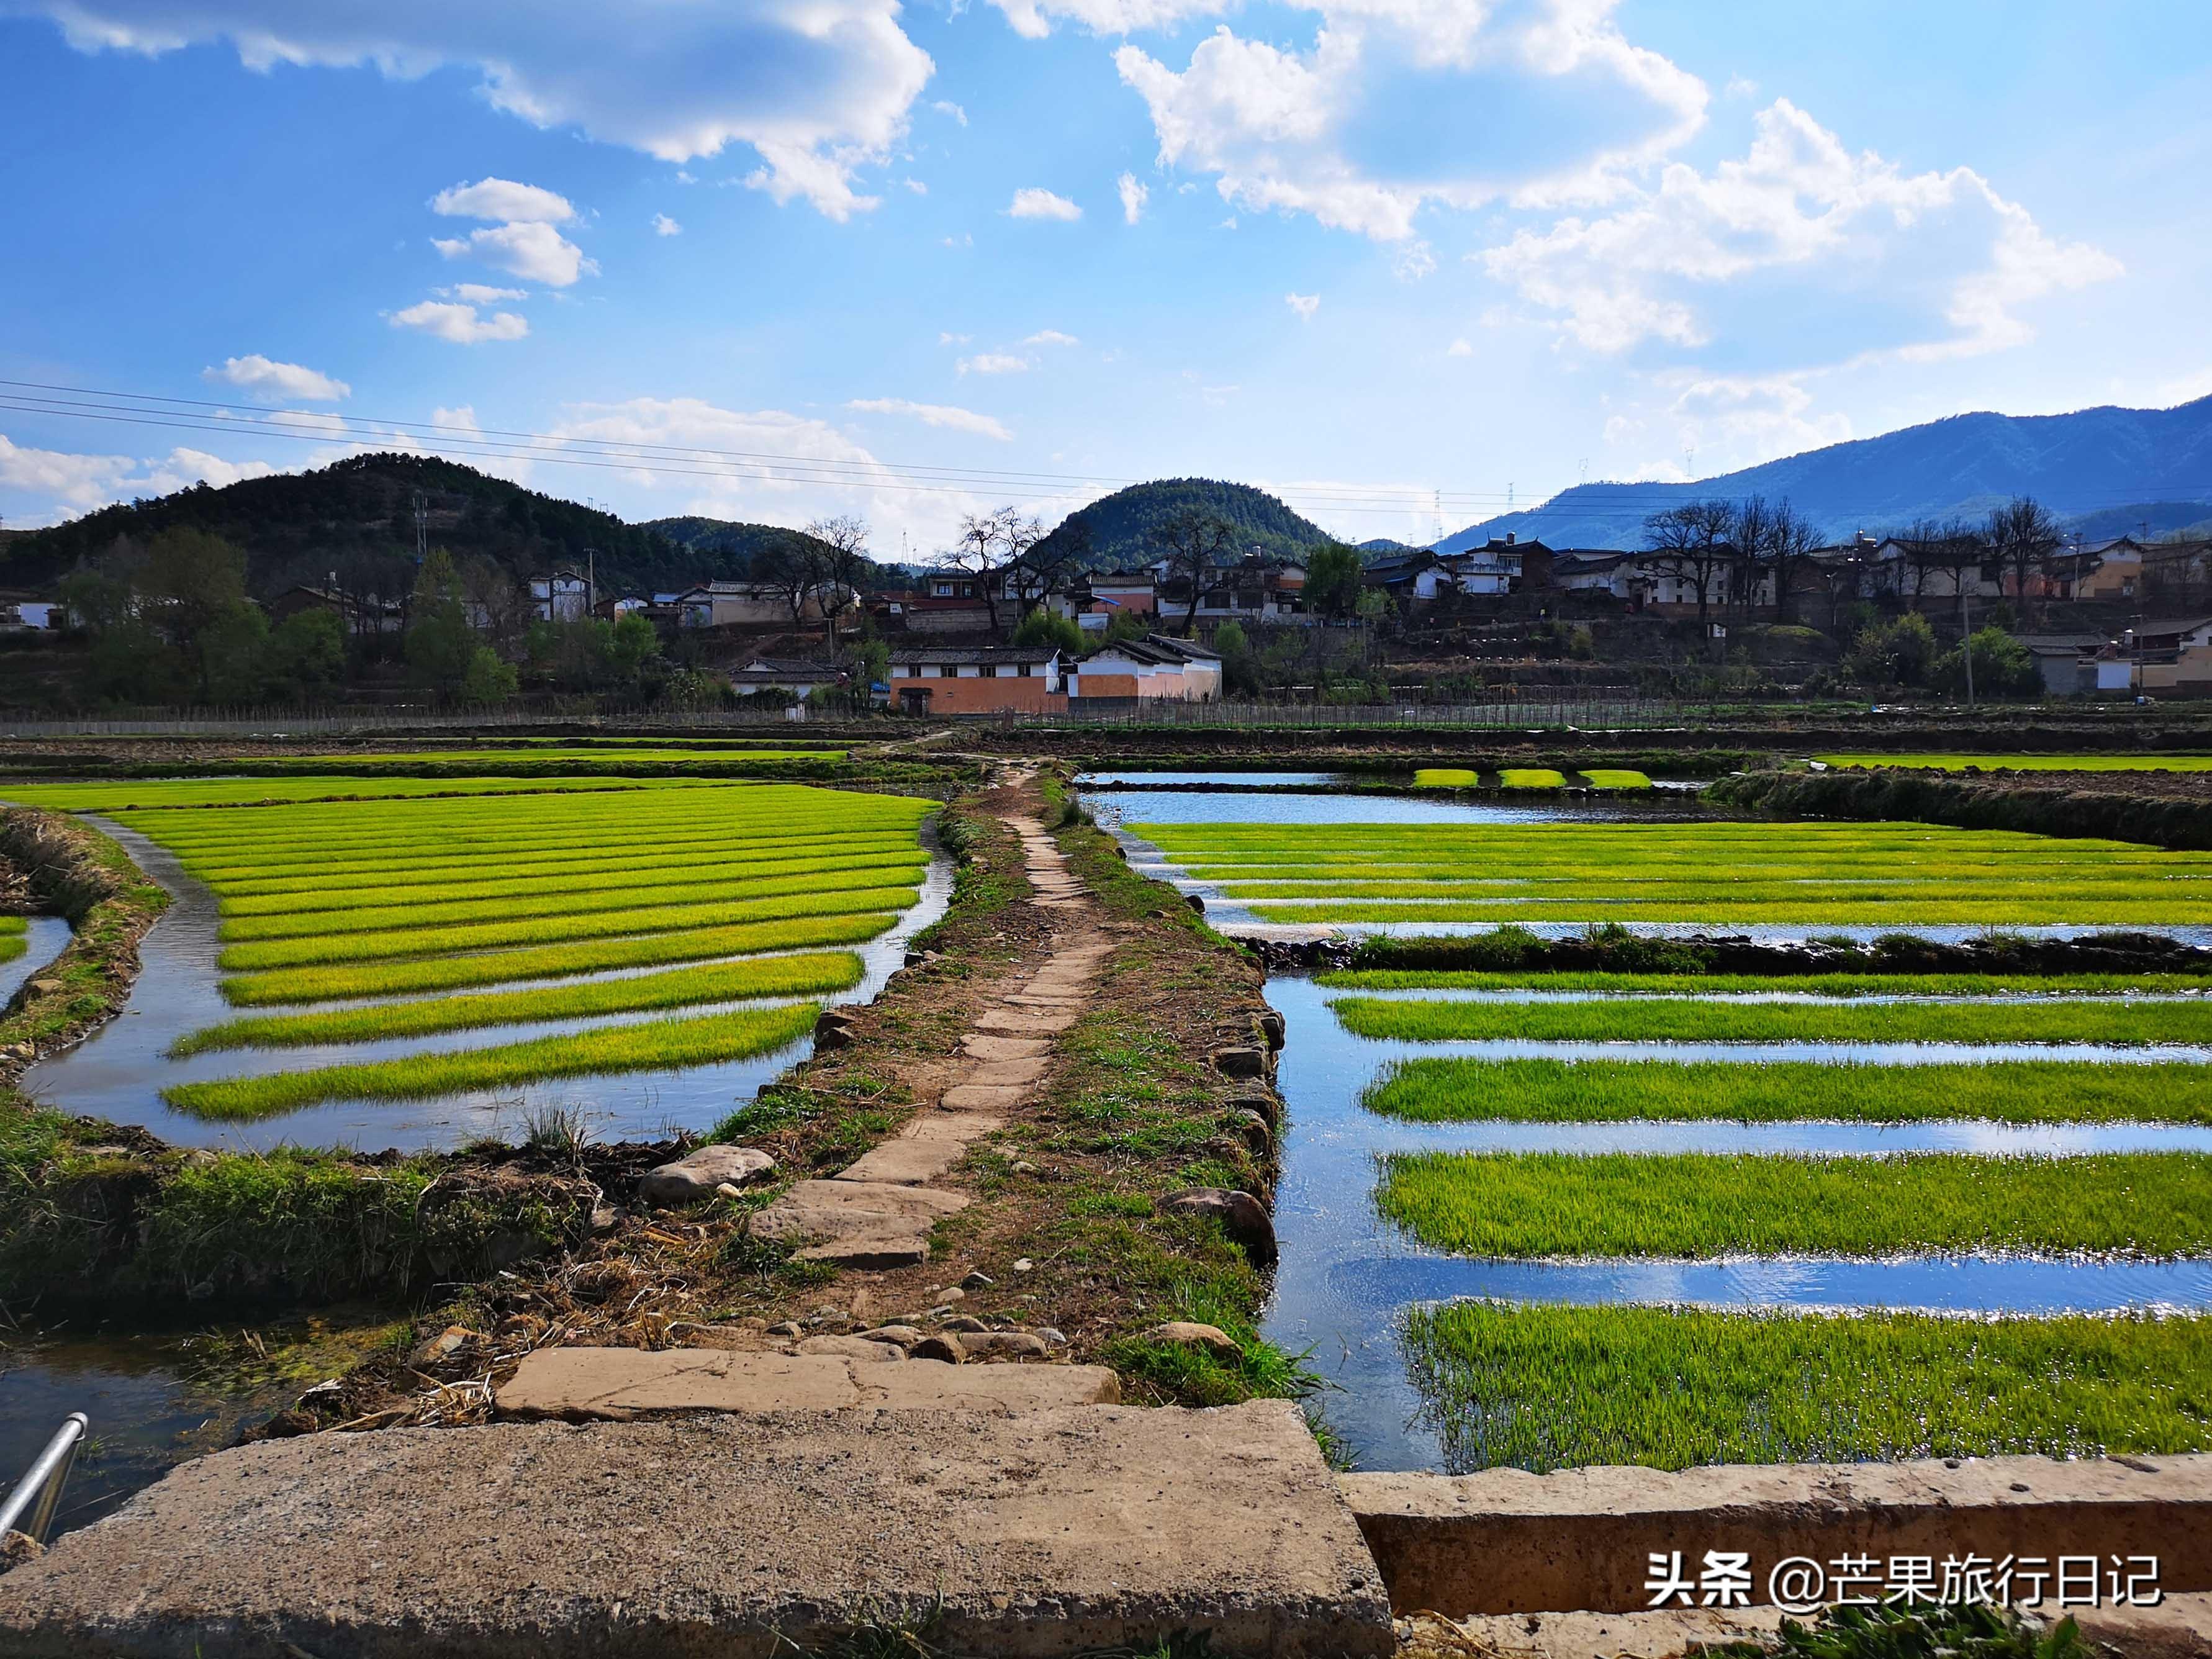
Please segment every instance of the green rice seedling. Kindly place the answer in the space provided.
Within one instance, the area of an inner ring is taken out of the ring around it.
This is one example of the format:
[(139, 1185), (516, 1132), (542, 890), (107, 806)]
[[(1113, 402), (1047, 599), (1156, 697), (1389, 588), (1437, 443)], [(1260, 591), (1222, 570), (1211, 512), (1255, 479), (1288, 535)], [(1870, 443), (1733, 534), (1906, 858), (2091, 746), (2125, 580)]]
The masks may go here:
[(570, 1019), (743, 1000), (803, 995), (847, 989), (861, 979), (861, 960), (849, 951), (781, 956), (716, 963), (635, 977), (416, 1001), (387, 1003), (316, 1013), (240, 1018), (188, 1034), (169, 1048), (172, 1059), (215, 1050), (374, 1042), (496, 1025)]
[(1415, 787), (1474, 787), (1480, 784), (1479, 772), (1464, 769), (1430, 768), (1415, 769), (1413, 781)]
[(1526, 1003), (1339, 999), (1330, 1005), (1347, 1030), (1363, 1037), (1419, 1041), (1518, 1040), (1551, 1042), (1928, 1043), (2093, 1043), (2133, 1046), (2212, 1043), (2212, 1001), (1984, 1003), (1936, 1001), (1814, 1005), (1718, 1003), (1683, 996), (1644, 996), (1572, 1002)]
[(27, 936), (22, 933), (0, 933), (0, 963), (9, 961), (26, 953), (27, 947)]
[(2188, 1380), (2212, 1376), (2212, 1317), (2136, 1315), (1978, 1319), (1897, 1312), (1856, 1314), (1729, 1313), (1686, 1308), (1544, 1306), (1461, 1301), (1410, 1311), (1403, 1340), (1411, 1377), (1435, 1414), (1448, 1470), (1457, 1474), (1498, 1465), (1538, 1471), (1612, 1464), (1674, 1470), (1718, 1463), (1830, 1462), (2023, 1455), (2064, 1458), (2212, 1451), (2212, 1400)]
[(486, 880), (486, 860), (496, 859), (499, 878), (516, 879), (654, 868), (673, 862), (731, 864), (787, 860), (803, 854), (824, 858), (848, 852), (895, 851), (911, 856), (916, 845), (913, 830), (811, 836), (791, 837), (653, 837), (647, 848), (610, 853), (604, 843), (562, 845), (549, 848), (507, 846), (457, 846), (441, 837), (434, 850), (317, 860), (296, 858), (216, 865), (188, 863), (192, 874), (226, 895), (291, 892), (362, 885), (411, 886)]
[(1562, 772), (1551, 769), (1527, 768), (1508, 768), (1499, 771), (1500, 787), (1509, 789), (1550, 790), (1563, 787), (1565, 781)]
[(356, 962), (587, 939), (613, 939), (638, 933), (713, 928), (738, 923), (906, 908), (917, 902), (919, 890), (909, 887), (872, 887), (749, 901), (664, 907), (647, 913), (601, 913), (450, 925), (429, 931), (410, 928), (245, 943), (222, 951), (217, 964), (228, 973), (290, 967)]
[(308, 967), (233, 976), (222, 982), (222, 994), (234, 1006), (260, 1006), (416, 994), (718, 958), (750, 953), (855, 943), (875, 937), (896, 923), (895, 914), (871, 913), (750, 924), (560, 945), (335, 967)]
[(437, 794), (500, 794), (626, 792), (641, 788), (726, 787), (721, 779), (461, 777), (434, 778), (328, 776), (188, 780), (118, 780), (47, 785), (0, 784), (0, 800), (68, 811), (106, 811), (134, 809), (253, 805), (260, 803), (402, 798)]
[(404, 891), (410, 903), (432, 904), (466, 900), (488, 900), (575, 891), (625, 883), (656, 887), (677, 880), (740, 882), (836, 871), (852, 872), (918, 868), (923, 855), (910, 843), (806, 857), (692, 860), (681, 857), (617, 861), (615, 866), (559, 867), (520, 874), (453, 881), (363, 884), (356, 879), (338, 878), (275, 892), (240, 890), (240, 884), (220, 884), (224, 916), (289, 915), (362, 909), (391, 904), (393, 887)]
[(917, 854), (908, 863), (860, 870), (830, 870), (763, 879), (715, 879), (647, 885), (597, 884), (589, 888), (507, 897), (372, 906), (349, 909), (232, 918), (222, 923), (218, 937), (228, 940), (330, 938), (402, 928), (429, 928), (488, 921), (589, 915), (620, 911), (635, 918), (628, 932), (654, 932), (659, 913), (677, 908), (690, 911), (710, 902), (763, 900), (783, 896), (844, 892), (860, 887), (874, 890), (921, 879), (925, 867)]
[(1900, 755), (1853, 754), (1815, 757), (1826, 765), (1846, 768), (1899, 768), (1960, 771), (1972, 767), (1984, 769), (2082, 771), (2155, 771), (2199, 772), (2212, 770), (2212, 755)]
[(0, 935), (25, 933), (28, 927), (28, 918), (20, 915), (0, 915)]
[(2073, 994), (2184, 994), (2212, 992), (2212, 975), (2159, 974), (2000, 975), (1996, 974), (1817, 974), (1783, 976), (1745, 975), (1583, 971), (1360, 969), (1323, 972), (1314, 976), (1316, 984), (1328, 988), (1367, 991), (1437, 989), (1524, 989), (1609, 995), (1648, 993), (1718, 994), (1783, 992), (1827, 997), (2053, 997)]
[(738, 1060), (777, 1049), (805, 1036), (819, 1012), (819, 1004), (804, 1003), (787, 1006), (626, 1025), (483, 1048), (169, 1086), (161, 1096), (173, 1108), (204, 1118), (229, 1121), (255, 1120), (340, 1099), (418, 1098), (524, 1084), (552, 1078), (681, 1068)]
[(2107, 1065), (2059, 1060), (1896, 1066), (1855, 1064), (1521, 1060), (1495, 1060), (1441, 1057), (1411, 1060), (1389, 1067), (1361, 1094), (1362, 1105), (1382, 1115), (1420, 1121), (1826, 1121), (1875, 1122), (1983, 1120), (2009, 1122), (2212, 1122), (2212, 1066), (2181, 1063)]
[(1652, 781), (1647, 774), (1639, 770), (1623, 769), (1585, 769), (1578, 774), (1592, 787), (1607, 790), (1625, 789), (1639, 790), (1653, 788)]
[(1376, 1199), (1378, 1210), (1428, 1247), (1487, 1258), (1701, 1258), (1730, 1255), (2092, 1252), (2153, 1257), (2202, 1255), (2212, 1243), (2212, 1155), (2143, 1153), (2050, 1158), (1927, 1153), (1862, 1157), (1425, 1152), (1389, 1156)]

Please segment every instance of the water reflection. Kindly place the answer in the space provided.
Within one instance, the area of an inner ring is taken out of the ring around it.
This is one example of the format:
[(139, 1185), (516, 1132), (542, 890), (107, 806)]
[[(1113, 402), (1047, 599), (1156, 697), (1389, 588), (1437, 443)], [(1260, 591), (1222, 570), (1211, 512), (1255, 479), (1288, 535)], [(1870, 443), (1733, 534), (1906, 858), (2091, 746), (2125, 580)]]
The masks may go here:
[(68, 946), (73, 932), (66, 919), (53, 915), (35, 915), (27, 918), (26, 948), (21, 954), (0, 965), (0, 1005), (4, 1005), (25, 982), (53, 961)]

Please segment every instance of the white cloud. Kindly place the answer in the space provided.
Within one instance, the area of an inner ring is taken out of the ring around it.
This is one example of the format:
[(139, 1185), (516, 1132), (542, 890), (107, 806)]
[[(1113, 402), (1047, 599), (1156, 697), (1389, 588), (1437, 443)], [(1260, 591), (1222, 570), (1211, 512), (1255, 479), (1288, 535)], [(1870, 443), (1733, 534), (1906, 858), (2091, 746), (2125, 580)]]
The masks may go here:
[(656, 235), (662, 237), (673, 237), (682, 234), (682, 226), (676, 221), (665, 214), (655, 213), (651, 222)]
[(1420, 280), (1433, 273), (1437, 267), (1437, 262), (1430, 245), (1424, 240), (1416, 240), (1400, 247), (1393, 261), (1393, 273), (1399, 280), (1409, 282)]
[(926, 182), (917, 179), (909, 178), (902, 180), (904, 187), (912, 193), (926, 197), (928, 193), (928, 187)]
[(156, 54), (227, 40), (248, 67), (372, 65), (391, 78), (417, 79), (443, 67), (475, 70), (491, 105), (543, 128), (570, 127), (675, 164), (748, 144), (763, 158), (759, 177), (781, 202), (801, 195), (834, 219), (873, 204), (851, 188), (856, 169), (884, 160), (904, 131), (909, 110), (934, 70), (931, 58), (900, 29), (898, 0), (734, 0), (724, 4), (654, 7), (647, 15), (621, 6), (527, 4), (525, 0), (384, 0), (381, 4), (300, 4), (297, 0), (8, 0), (9, 9), (51, 16), (76, 49)]
[(931, 105), (933, 110), (955, 120), (959, 126), (965, 128), (969, 124), (969, 118), (963, 107), (957, 103), (947, 100), (939, 100)]
[(1765, 327), (1779, 341), (1798, 330), (1806, 305), (1821, 303), (1827, 334), (1855, 342), (1860, 353), (1917, 360), (1990, 351), (2032, 337), (2017, 309), (2035, 299), (2118, 276), (2118, 263), (2091, 246), (2056, 242), (1970, 168), (1909, 175), (1873, 152), (1856, 153), (1785, 99), (1759, 113), (1749, 153), (1705, 173), (1682, 163), (1667, 166), (1654, 188), (1636, 191), (1626, 208), (1596, 219), (1563, 218), (1544, 231), (1525, 230), (1480, 256), (1490, 274), (1538, 307), (1557, 313), (1563, 335), (1590, 350), (1619, 351), (1652, 337), (1689, 348), (1707, 343), (1715, 326), (1695, 301), (1724, 285), (1737, 286), (1724, 313), (1737, 342)]
[(566, 223), (576, 216), (573, 204), (559, 194), (541, 187), (489, 176), (473, 185), (455, 185), (440, 192), (430, 204), (433, 211), (441, 216), (465, 217), (490, 222)]
[(1136, 179), (1133, 173), (1124, 171), (1117, 179), (1117, 189), (1126, 223), (1134, 225), (1140, 221), (1150, 195), (1148, 186)]
[[(1658, 54), (1630, 45), (1610, 19), (1616, 0), (1528, 0), (1502, 7), (1470, 0), (1310, 0), (1322, 19), (1310, 51), (1284, 48), (1218, 27), (1178, 72), (1133, 45), (1115, 52), (1121, 78), (1146, 99), (1158, 140), (1160, 162), (1212, 174), (1224, 199), (1249, 210), (1310, 213), (1324, 224), (1392, 241), (1412, 237), (1416, 214), (1431, 204), (1469, 208), (1505, 198), (1525, 203), (1605, 198), (1618, 191), (1620, 171), (1661, 157), (1700, 126), (1708, 97), (1703, 82)], [(1044, 0), (1050, 9), (1105, 30), (1113, 0)]]
[(1446, 350), (1445, 356), (1452, 358), (1462, 358), (1474, 356), (1474, 349), (1470, 343), (1463, 337), (1453, 340)]
[(1027, 358), (1009, 354), (986, 352), (959, 360), (956, 367), (959, 374), (1000, 374), (1025, 372), (1033, 366)]
[(426, 301), (389, 315), (392, 326), (416, 329), (454, 343), (466, 344), (519, 339), (528, 334), (528, 321), (518, 313), (502, 311), (483, 317), (473, 305), (432, 301)]
[(527, 290), (468, 283), (438, 288), (435, 292), (442, 297), (455, 299), (473, 305), (484, 305), (525, 300), (528, 297)]
[(954, 333), (948, 331), (941, 331), (939, 335), (939, 345), (967, 344), (972, 341), (972, 335), (963, 333)]
[(1021, 188), (1015, 191), (1009, 208), (1006, 210), (1010, 216), (1019, 219), (1044, 219), (1067, 222), (1078, 221), (1083, 216), (1081, 208), (1070, 200), (1042, 188)]
[(926, 404), (896, 398), (852, 399), (847, 407), (862, 412), (911, 416), (929, 426), (970, 433), (1008, 442), (1014, 435), (996, 418), (955, 406)]
[[(851, 512), (870, 521), (878, 546), (896, 548), (904, 530), (918, 551), (950, 544), (961, 514), (1001, 504), (960, 491), (913, 489), (851, 438), (824, 421), (779, 410), (734, 411), (694, 398), (638, 398), (618, 404), (573, 405), (550, 429), (551, 436), (660, 447), (715, 454), (713, 477), (696, 477), (700, 461), (684, 461), (674, 471), (656, 471), (650, 463), (596, 476), (628, 504), (625, 516), (635, 519), (682, 513), (796, 526), (823, 515)], [(835, 462), (850, 483), (825, 484), (808, 463)], [(788, 457), (787, 461), (738, 460), (740, 455)]]
[(301, 365), (274, 361), (258, 353), (228, 358), (222, 367), (204, 369), (203, 378), (246, 390), (258, 398), (273, 401), (337, 402), (349, 397), (351, 387), (345, 382)]
[(76, 453), (21, 447), (0, 434), (0, 488), (33, 496), (38, 503), (29, 513), (11, 513), (10, 519), (21, 527), (32, 518), (43, 524), (58, 521), (118, 501), (168, 494), (203, 481), (218, 488), (249, 477), (267, 476), (279, 470), (264, 461), (237, 463), (200, 451), (178, 447), (163, 458), (143, 460), (127, 456)]
[(1317, 311), (1321, 302), (1320, 295), (1302, 295), (1293, 292), (1285, 295), (1285, 303), (1297, 316), (1301, 321), (1310, 321)]
[(541, 222), (518, 222), (476, 229), (467, 239), (434, 239), (434, 246), (448, 259), (471, 257), (516, 276), (556, 287), (571, 286), (586, 274), (597, 274), (598, 266), (550, 225)]
[(1025, 345), (1050, 345), (1072, 347), (1080, 344), (1079, 337), (1059, 331), (1048, 329), (1028, 337), (1021, 343)]

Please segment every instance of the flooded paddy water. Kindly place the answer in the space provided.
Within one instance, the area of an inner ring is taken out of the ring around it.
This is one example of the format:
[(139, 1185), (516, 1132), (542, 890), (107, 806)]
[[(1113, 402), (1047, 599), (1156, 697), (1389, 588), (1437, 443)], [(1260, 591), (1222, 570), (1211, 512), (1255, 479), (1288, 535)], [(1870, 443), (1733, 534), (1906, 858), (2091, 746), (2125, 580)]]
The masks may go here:
[[(1411, 1329), (1440, 1309), (1710, 1310), (1745, 1316), (1860, 1315), (1869, 1325), (1929, 1315), (1962, 1332), (2013, 1332), (2081, 1316), (2112, 1318), (2124, 1336), (2142, 1319), (2212, 1311), (2212, 1235), (2177, 1255), (2008, 1249), (1850, 1253), (1722, 1250), (1685, 1257), (1480, 1257), (1434, 1246), (1385, 1212), (1380, 1194), (1395, 1158), (1439, 1153), (1884, 1160), (1955, 1156), (2004, 1163), (2171, 1154), (2207, 1158), (2198, 1190), (2211, 1190), (2212, 1122), (2170, 1102), (2176, 1121), (1997, 1121), (1932, 1112), (1908, 1121), (1752, 1121), (1668, 1112), (1606, 1121), (1509, 1121), (1474, 1097), (1460, 1121), (1420, 1121), (1379, 1114), (1362, 1098), (1406, 1061), (1497, 1062), (1644, 1062), (1659, 1077), (1688, 1062), (1897, 1068), (2059, 1060), (2100, 1069), (2212, 1063), (2212, 1044), (1977, 1042), (1973, 1010), (2060, 1001), (2024, 980), (1990, 995), (1936, 999), (1957, 1018), (1941, 1042), (1413, 1041), (1354, 1036), (1328, 1005), (1340, 998), (1539, 1009), (1602, 1000), (1610, 1009), (1650, 1006), (1652, 997), (1520, 985), (1493, 989), (1328, 989), (1304, 974), (1274, 974), (1266, 991), (1288, 1031), (1277, 1080), (1287, 1106), (1274, 1216), (1282, 1255), (1263, 1332), (1326, 1380), (1318, 1410), (1364, 1468), (1480, 1468), (1499, 1419), (1534, 1419), (1534, 1442), (1550, 1442), (1548, 1382), (1522, 1389), (1511, 1381), (1527, 1357), (1507, 1347), (1439, 1354), (1418, 1344)], [(1231, 933), (1301, 937), (1320, 928), (1283, 925), (1277, 899), (1260, 916), (1205, 864), (1231, 859), (1246, 825), (1283, 830), (1316, 853), (1329, 845), (1322, 826), (1435, 826), (1440, 840), (1406, 856), (1443, 863), (1442, 837), (1461, 826), (1601, 824), (1682, 823), (1681, 815), (1601, 804), (1461, 802), (1366, 794), (1212, 793), (1194, 777), (1173, 794), (1114, 788), (1120, 774), (1084, 796), (1102, 824), (1120, 835), (1133, 866), (1203, 898), (1209, 922)], [(1633, 921), (1637, 933), (1868, 938), (1891, 931), (1958, 940), (1985, 932), (1984, 923), (1854, 921), (1821, 916), (1766, 922)], [(1777, 987), (1705, 998), (1690, 978), (1668, 994), (1735, 1007), (1816, 1009), (1866, 1002)], [(1641, 1446), (1632, 1440), (1556, 1461), (1701, 1462), (1737, 1455), (1719, 1443)], [(1364, 918), (1328, 924), (1342, 933), (1487, 933), (1502, 921), (1377, 922)], [(2199, 1003), (2203, 990), (2063, 998), (2067, 1004)], [(1553, 1467), (1525, 1432), (1498, 1437), (1504, 1461)], [(1595, 905), (1586, 917), (1528, 924), (1540, 937), (1577, 936), (1605, 912)], [(2087, 921), (2007, 926), (2008, 931), (2069, 934), (2099, 930)], [(2064, 1443), (2071, 1425), (2039, 1424), (2021, 1449)], [(2200, 1372), (2166, 1379), (2184, 1397), (2201, 1399), (2212, 1352)], [(1819, 1376), (1774, 1376), (1778, 1389), (1820, 1391)], [(2192, 922), (2157, 930), (2202, 942), (2212, 931)], [(1147, 837), (1148, 826), (1173, 826), (1167, 847)], [(1370, 862), (1359, 878), (1389, 878), (1390, 868)], [(1909, 1455), (1907, 1445), (1842, 1455)], [(1208, 847), (1210, 825), (1238, 826)], [(1643, 1401), (1612, 1400), (1632, 1420)], [(1858, 1401), (1835, 1405), (1856, 1422)]]

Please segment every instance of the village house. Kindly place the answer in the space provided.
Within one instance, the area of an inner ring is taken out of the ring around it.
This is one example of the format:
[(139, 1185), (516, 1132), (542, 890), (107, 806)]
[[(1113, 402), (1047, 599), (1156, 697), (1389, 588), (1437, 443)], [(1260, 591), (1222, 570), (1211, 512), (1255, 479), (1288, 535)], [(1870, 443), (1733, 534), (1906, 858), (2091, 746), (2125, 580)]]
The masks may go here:
[[(981, 635), (992, 632), (994, 608), (984, 587), (989, 578), (953, 571), (926, 573), (916, 592), (904, 600), (903, 623), (908, 632), (942, 635)], [(1001, 599), (997, 608), (999, 616), (1011, 617), (1018, 611), (1013, 603)]]
[(1482, 546), (1437, 556), (1460, 592), (1474, 597), (1504, 596), (1528, 586), (1542, 587), (1550, 582), (1554, 551), (1540, 540), (1520, 543), (1515, 532), (1502, 538), (1490, 537)]
[(728, 675), (731, 685), (740, 696), (777, 691), (804, 700), (818, 689), (835, 689), (848, 684), (851, 676), (834, 664), (810, 660), (755, 657)]
[(1428, 550), (1414, 550), (1365, 562), (1360, 574), (1364, 586), (1385, 592), (1402, 608), (1411, 603), (1431, 602), (1453, 586), (1450, 575), (1434, 552)]
[(2146, 694), (2197, 696), (2212, 694), (2212, 615), (2195, 617), (2142, 621), (2124, 635), (2124, 645), (2133, 663), (2133, 689)]
[(1210, 702), (1220, 700), (1223, 688), (1223, 666), (1219, 653), (1194, 641), (1156, 634), (1107, 646), (1069, 667), (1066, 682), (1069, 696), (1086, 705), (1152, 701)]
[[(1312, 620), (1305, 612), (1302, 596), (1307, 572), (1302, 564), (1268, 555), (1255, 547), (1238, 562), (1210, 568), (1200, 585), (1194, 619), (1202, 625), (1224, 622), (1304, 623)], [(1155, 566), (1157, 608), (1162, 617), (1181, 621), (1190, 611), (1191, 584), (1182, 577), (1169, 577), (1165, 561)]]
[(892, 707), (902, 714), (945, 715), (1065, 712), (1067, 700), (1056, 647), (901, 644), (890, 652), (889, 685)]
[(1059, 614), (1073, 617), (1085, 631), (1103, 631), (1116, 615), (1125, 614), (1149, 617), (1158, 614), (1157, 577), (1153, 571), (1139, 569), (1102, 572), (1077, 576), (1062, 594), (1055, 596), (1054, 608)]
[[(789, 626), (793, 619), (786, 597), (768, 584), (718, 579), (692, 587), (674, 597), (673, 603), (684, 627), (695, 628), (732, 626)], [(819, 620), (823, 613), (817, 597), (810, 594), (801, 608), (800, 618)]]
[(540, 621), (567, 622), (577, 620), (590, 614), (591, 585), (586, 576), (569, 568), (559, 568), (549, 574), (529, 578), (529, 589), (536, 616)]
[[(348, 634), (356, 637), (398, 634), (403, 630), (405, 608), (400, 602), (346, 593), (333, 587), (315, 587), (300, 584), (276, 595), (267, 603), (266, 611), (272, 623), (279, 623), (303, 611), (321, 610), (337, 617)], [(480, 615), (481, 606), (468, 606), (471, 625), (480, 628), (487, 625)]]

